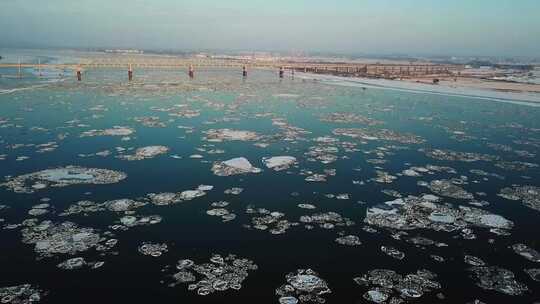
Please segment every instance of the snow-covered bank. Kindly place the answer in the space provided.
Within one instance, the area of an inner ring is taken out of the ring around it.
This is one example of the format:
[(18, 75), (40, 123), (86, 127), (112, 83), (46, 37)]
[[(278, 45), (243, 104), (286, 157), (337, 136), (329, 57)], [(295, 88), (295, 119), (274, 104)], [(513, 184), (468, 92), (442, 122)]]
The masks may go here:
[(303, 79), (311, 79), (318, 80), (324, 83), (336, 85), (386, 89), (425, 94), (433, 94), (453, 96), (482, 99), (531, 106), (540, 107), (540, 94), (524, 92), (502, 92), (485, 89), (477, 89), (465, 87), (452, 87), (445, 85), (434, 85), (395, 80), (380, 79), (343, 77), (328, 75), (301, 73), (297, 73), (296, 76)]

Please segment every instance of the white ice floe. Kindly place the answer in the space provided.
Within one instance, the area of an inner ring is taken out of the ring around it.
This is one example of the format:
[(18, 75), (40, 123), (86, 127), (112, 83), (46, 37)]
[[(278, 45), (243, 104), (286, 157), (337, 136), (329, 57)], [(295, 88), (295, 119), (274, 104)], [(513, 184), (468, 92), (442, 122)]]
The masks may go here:
[(159, 155), (167, 153), (169, 150), (169, 148), (165, 146), (161, 146), (157, 145), (155, 146), (150, 146), (142, 147), (137, 149), (134, 154), (130, 155), (120, 155), (119, 158), (126, 160), (132, 161), (135, 160), (139, 160), (153, 158)]
[(274, 157), (266, 157), (262, 159), (263, 164), (268, 168), (278, 171), (287, 169), (291, 166), (294, 165), (297, 161), (298, 160), (294, 157), (290, 156), (278, 156)]
[(261, 172), (261, 169), (252, 166), (252, 165), (247, 159), (243, 157), (235, 158), (226, 161), (214, 163), (212, 170), (215, 175), (222, 176), (227, 176), (240, 174), (253, 173), (257, 173)]
[(101, 130), (94, 129), (83, 132), (80, 136), (82, 137), (93, 136), (127, 136), (132, 135), (135, 131), (134, 129), (127, 127), (119, 126), (115, 126), (112, 128)]
[(206, 140), (211, 141), (220, 142), (224, 140), (231, 141), (248, 141), (257, 140), (259, 137), (256, 132), (240, 130), (224, 129), (211, 129), (204, 132), (206, 135)]

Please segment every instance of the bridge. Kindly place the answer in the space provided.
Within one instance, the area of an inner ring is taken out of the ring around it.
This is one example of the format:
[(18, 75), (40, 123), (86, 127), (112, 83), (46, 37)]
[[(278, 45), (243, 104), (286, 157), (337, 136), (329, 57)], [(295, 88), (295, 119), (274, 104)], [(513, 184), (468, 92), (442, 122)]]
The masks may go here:
[(361, 63), (339, 62), (306, 62), (275, 60), (274, 61), (226, 59), (170, 58), (163, 57), (153, 58), (113, 56), (109, 57), (84, 59), (77, 63), (50, 64), (32, 63), (0, 63), (0, 68), (16, 68), (21, 75), (23, 69), (31, 68), (40, 71), (45, 69), (81, 71), (95, 69), (124, 69), (133, 71), (133, 69), (184, 69), (227, 68), (274, 69), (283, 71), (328, 74), (347, 76), (399, 77), (408, 77), (426, 75), (449, 75), (464, 69), (461, 65), (422, 63), (399, 64), (395, 63)]

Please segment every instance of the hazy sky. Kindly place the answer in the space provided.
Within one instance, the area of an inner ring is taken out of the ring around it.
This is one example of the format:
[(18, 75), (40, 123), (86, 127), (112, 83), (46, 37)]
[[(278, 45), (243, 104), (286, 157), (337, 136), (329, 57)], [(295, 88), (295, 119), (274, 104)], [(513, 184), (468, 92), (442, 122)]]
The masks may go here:
[(251, 0), (0, 0), (0, 47), (28, 45), (42, 46), (151, 48), (174, 49), (222, 49), (324, 51), (355, 53), (385, 53), (483, 55), (513, 55), (540, 56), (540, 0)]

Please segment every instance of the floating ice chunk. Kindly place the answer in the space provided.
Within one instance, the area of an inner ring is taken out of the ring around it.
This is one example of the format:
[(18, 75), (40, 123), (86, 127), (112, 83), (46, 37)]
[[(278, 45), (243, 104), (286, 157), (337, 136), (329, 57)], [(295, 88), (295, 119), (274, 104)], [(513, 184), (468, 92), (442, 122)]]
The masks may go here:
[(199, 185), (197, 188), (197, 190), (204, 191), (211, 191), (214, 187), (215, 186), (209, 185)]
[(470, 265), (475, 266), (485, 266), (486, 264), (483, 260), (477, 257), (469, 255), (465, 255), (464, 258), (464, 262)]
[(57, 254), (75, 254), (79, 252), (83, 252), (98, 246), (103, 240), (95, 230), (91, 228), (82, 228), (71, 222), (65, 222), (56, 224), (50, 221), (44, 221), (36, 225), (23, 228), (21, 231), (23, 237), (22, 242), (28, 244), (34, 244), (34, 251), (39, 255), (43, 257), (48, 257)]
[(95, 136), (128, 136), (134, 133), (136, 131), (133, 129), (128, 127), (118, 126), (114, 126), (113, 128), (101, 130), (89, 130), (82, 133), (81, 133), (80, 137)]
[(325, 182), (327, 177), (326, 175), (322, 174), (312, 174), (314, 175), (307, 176), (305, 179), (305, 181), (312, 182)]
[(475, 266), (470, 269), (477, 281), (476, 285), (485, 290), (494, 290), (505, 294), (514, 296), (522, 294), (529, 289), (524, 285), (516, 281), (514, 273), (509, 270), (495, 266)]
[(432, 212), (429, 216), (428, 219), (434, 222), (448, 223), (452, 223), (455, 222), (455, 217), (451, 215), (442, 213), (435, 211), (436, 212)]
[(212, 170), (215, 175), (222, 176), (227, 176), (240, 174), (255, 173), (260, 173), (261, 171), (259, 168), (253, 167), (247, 159), (243, 157), (235, 158), (226, 161), (214, 163)]
[(126, 227), (119, 226), (121, 227), (116, 227), (117, 229), (119, 228), (123, 228), (136, 226), (147, 225), (151, 225), (160, 223), (162, 221), (162, 217), (158, 215), (142, 216), (136, 216), (128, 215), (120, 218), (120, 223)]
[(421, 229), (429, 228), (438, 231), (447, 231), (449, 232), (457, 230), (468, 229), (467, 237), (473, 236), (472, 232), (467, 226), (487, 227), (498, 229), (510, 229), (514, 226), (512, 222), (498, 215), (492, 214), (484, 210), (465, 206), (459, 206), (459, 208), (454, 208), (448, 204), (442, 204), (420, 198), (413, 196), (408, 197), (387, 202), (383, 204), (379, 204), (367, 209), (366, 214), (365, 222), (376, 226), (402, 230)]
[(48, 213), (50, 212), (46, 209), (33, 208), (28, 211), (28, 213), (29, 215), (34, 216), (40, 216)]
[(467, 162), (486, 161), (494, 161), (499, 159), (499, 157), (491, 155), (467, 152), (462, 152), (449, 150), (433, 149), (434, 150), (426, 149), (420, 149), (419, 151), (425, 153), (429, 157), (440, 160), (457, 161)]
[(243, 192), (244, 188), (234, 187), (229, 189), (224, 190), (224, 194), (238, 195)]
[(194, 265), (195, 265), (194, 261), (189, 259), (181, 259), (183, 260), (179, 260), (176, 267), (178, 270), (182, 270), (185, 269), (190, 268)]
[(135, 201), (130, 199), (115, 199), (117, 200), (113, 200), (105, 202), (104, 204), (108, 210), (116, 212), (123, 212), (135, 209), (145, 205), (147, 203)]
[(429, 202), (436, 202), (440, 201), (440, 197), (430, 194), (426, 194), (422, 196), (422, 199)]
[(357, 246), (362, 244), (358, 236), (352, 235), (348, 235), (340, 237), (339, 237), (334, 240), (338, 243), (338, 244), (350, 246)]
[(252, 205), (248, 205), (246, 209), (246, 214), (259, 214), (262, 216), (253, 216), (251, 219), (252, 226), (246, 225), (246, 229), (252, 227), (258, 230), (268, 230), (272, 234), (283, 234), (292, 226), (298, 225), (297, 223), (291, 222), (283, 218), (285, 214), (277, 211), (271, 212), (263, 208), (254, 209)]
[(369, 208), (368, 208), (366, 212), (367, 216), (376, 216), (382, 214), (395, 214), (399, 211), (397, 209), (388, 204), (378, 204), (373, 207)]
[(379, 183), (392, 183), (395, 179), (396, 181), (397, 177), (390, 174), (386, 172), (380, 170), (376, 170), (375, 172), (377, 176), (374, 178), (371, 179)]
[(65, 261), (57, 265), (57, 267), (62, 269), (69, 270), (79, 269), (84, 267), (87, 264), (83, 257), (75, 257), (77, 258), (72, 258)]
[(147, 127), (166, 127), (166, 125), (165, 123), (160, 121), (158, 116), (150, 116), (146, 117), (137, 117), (133, 118), (133, 120), (139, 122), (143, 125)]
[(385, 129), (377, 129), (379, 130), (360, 128), (339, 128), (332, 131), (334, 135), (338, 135), (351, 137), (356, 139), (373, 140), (378, 140), (393, 141), (398, 142), (404, 144), (420, 144), (426, 141), (422, 138), (413, 134), (406, 133), (402, 134), (391, 130)]
[(325, 294), (332, 293), (326, 282), (314, 271), (310, 269), (299, 269), (294, 273), (290, 273), (286, 275), (287, 284), (283, 285), (276, 289), (276, 295), (280, 296), (279, 300), (281, 304), (281, 299), (285, 299), (283, 303), (303, 303), (308, 302), (321, 303), (325, 303), (326, 300), (321, 296)]
[(250, 272), (258, 269), (257, 265), (250, 260), (245, 258), (239, 258), (231, 254), (225, 257), (215, 254), (210, 259), (210, 263), (206, 263), (198, 265), (191, 260), (185, 259), (179, 261), (176, 267), (179, 271), (171, 276), (174, 281), (168, 286), (173, 286), (182, 283), (196, 282), (188, 285), (188, 290), (196, 290), (198, 295), (204, 296), (217, 291), (225, 291), (230, 289), (237, 290), (241, 289), (243, 281), (247, 279)]
[(402, 173), (403, 175), (411, 177), (417, 177), (421, 176), (421, 174), (414, 170), (410, 169), (405, 169), (407, 170), (403, 170)]
[(138, 247), (138, 251), (142, 254), (144, 255), (148, 255), (154, 257), (158, 257), (167, 252), (168, 248), (167, 244), (163, 243), (154, 243), (146, 242), (144, 243)]
[(250, 171), (254, 169), (247, 159), (240, 157), (241, 158), (236, 158), (223, 162), (225, 165), (239, 170), (246, 171)]
[(382, 252), (391, 257), (398, 260), (402, 260), (405, 256), (406, 255), (402, 252), (393, 247), (381, 246), (381, 248), (380, 248)]
[(134, 154), (130, 155), (122, 155), (118, 156), (118, 158), (130, 161), (140, 160), (153, 158), (159, 155), (167, 153), (169, 150), (169, 148), (165, 146), (145, 146), (147, 147), (142, 147), (137, 149)]
[(336, 199), (341, 200), (346, 200), (350, 199), (350, 195), (347, 193), (344, 193), (336, 195)]
[(205, 192), (201, 190), (185, 190), (187, 191), (182, 191), (179, 196), (181, 200), (192, 200), (192, 199), (206, 195), (206, 192)]
[(304, 291), (311, 292), (319, 288), (325, 288), (326, 286), (325, 282), (320, 278), (315, 275), (311, 274), (298, 274), (298, 275), (291, 277), (288, 281), (294, 288), (300, 291)]
[(262, 163), (268, 168), (272, 169), (276, 171), (285, 170), (296, 163), (297, 161), (295, 157), (289, 156), (275, 156), (277, 157), (273, 157), (263, 158)]
[(401, 295), (408, 298), (418, 298), (422, 296), (423, 294), (423, 292), (422, 291), (418, 289), (408, 288), (402, 288), (400, 291)]
[(134, 133), (135, 132), (132, 128), (116, 126), (111, 129), (104, 129), (102, 135), (113, 136), (128, 136)]
[(230, 141), (251, 141), (256, 140), (260, 137), (256, 132), (248, 131), (237, 130), (225, 129), (211, 129), (204, 132), (206, 135), (206, 140), (211, 141), (217, 141), (217, 142), (225, 140)]
[(352, 226), (356, 223), (349, 218), (343, 217), (339, 214), (335, 212), (327, 212), (325, 213), (317, 213), (310, 216), (306, 215), (301, 216), (299, 220), (303, 223), (308, 224), (319, 224), (319, 227), (326, 229), (332, 229), (336, 226)]
[[(364, 275), (353, 279), (358, 285), (370, 288), (364, 295), (364, 299), (377, 303), (385, 303), (390, 296), (395, 295), (405, 298), (416, 298), (420, 297), (425, 293), (441, 288), (441, 285), (434, 280), (437, 275), (427, 270), (419, 270), (415, 273), (408, 274), (403, 276), (398, 274), (393, 270), (381, 269), (375, 269)], [(403, 299), (393, 297), (388, 303), (403, 303)]]
[(316, 209), (316, 206), (312, 204), (302, 203), (297, 205), (299, 208), (306, 209)]
[[(15, 192), (22, 193), (32, 193), (36, 190), (40, 190), (49, 186), (54, 187), (61, 187), (78, 184), (110, 184), (119, 182), (127, 177), (126, 173), (104, 169), (78, 167), (74, 166), (67, 166), (54, 169), (48, 169), (28, 174), (18, 176), (13, 178), (9, 178), (8, 181), (0, 186), (4, 186)], [(29, 182), (36, 182), (36, 184), (29, 186)]]
[(495, 164), (495, 166), (506, 170), (519, 171), (526, 171), (533, 168), (538, 168), (539, 166), (538, 164), (526, 162), (516, 161), (500, 161)]
[(211, 216), (223, 216), (230, 213), (229, 212), (227, 209), (221, 208), (214, 208), (216, 209), (211, 209), (206, 211), (207, 214)]
[(505, 218), (499, 215), (493, 214), (483, 214), (485, 215), (481, 215), (479, 219), (481, 224), (489, 227), (507, 229), (511, 228), (513, 225), (513, 223)]
[(530, 261), (535, 262), (540, 262), (540, 253), (534, 249), (527, 246), (528, 245), (518, 243), (513, 245), (512, 248), (514, 252), (520, 255)]
[(377, 121), (365, 116), (353, 113), (342, 113), (334, 112), (336, 113), (331, 113), (324, 116), (319, 119), (324, 122), (345, 123), (358, 123), (365, 124), (371, 126), (384, 123), (381, 121)]
[(229, 205), (229, 202), (225, 201), (217, 201), (219, 202), (215, 202), (211, 203), (211, 206), (214, 207), (221, 207), (221, 208), (225, 207)]
[(381, 290), (379, 289), (374, 289), (366, 292), (363, 296), (366, 300), (371, 301), (375, 303), (384, 303), (389, 297), (389, 295)]
[(540, 282), (540, 268), (533, 268), (529, 269), (525, 269), (524, 271), (535, 281)]
[(278, 299), (278, 302), (281, 304), (296, 304), (300, 301), (298, 299), (292, 296), (283, 296)]
[(177, 193), (167, 192), (163, 192), (165, 193), (151, 193), (147, 194), (148, 198), (151, 200), (154, 205), (161, 206), (169, 205), (177, 203), (182, 201), (182, 200)]
[(435, 193), (444, 196), (459, 199), (472, 199), (475, 197), (470, 193), (469, 193), (462, 188), (454, 184), (448, 180), (434, 180), (430, 182), (429, 187), (430, 190)]
[(41, 300), (42, 296), (46, 295), (46, 293), (38, 288), (29, 284), (23, 284), (21, 285), (5, 287), (0, 287), (0, 303), (25, 304), (36, 303)]
[(537, 211), (540, 211), (540, 187), (532, 186), (515, 186), (512, 188), (505, 188), (501, 189), (498, 195), (504, 198), (511, 200), (520, 200), (526, 206)]

